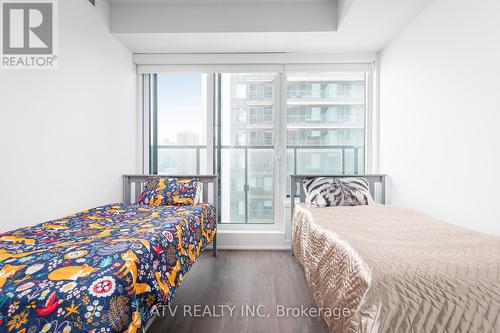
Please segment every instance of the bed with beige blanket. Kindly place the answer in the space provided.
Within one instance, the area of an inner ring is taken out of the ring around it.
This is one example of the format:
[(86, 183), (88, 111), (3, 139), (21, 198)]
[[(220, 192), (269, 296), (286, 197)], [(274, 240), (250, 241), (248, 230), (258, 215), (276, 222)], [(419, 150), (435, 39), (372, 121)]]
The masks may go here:
[(394, 206), (374, 205), (350, 207), (331, 207), (317, 208), (301, 202), (293, 212), (292, 237), (294, 254), (303, 267), (312, 293), (319, 308), (342, 309), (343, 317), (323, 316), (332, 332), (500, 332), (500, 237), (480, 233), (447, 224), (415, 211)]

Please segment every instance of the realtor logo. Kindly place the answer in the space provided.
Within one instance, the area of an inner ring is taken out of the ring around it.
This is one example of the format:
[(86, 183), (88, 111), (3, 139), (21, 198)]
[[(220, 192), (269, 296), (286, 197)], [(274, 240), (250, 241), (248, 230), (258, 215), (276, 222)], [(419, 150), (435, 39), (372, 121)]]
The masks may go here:
[(55, 68), (57, 64), (57, 57), (55, 53), (56, 41), (56, 5), (55, 0), (33, 0), (29, 2), (12, 0), (0, 0), (1, 7), (2, 29), (2, 59), (1, 64), (3, 68)]

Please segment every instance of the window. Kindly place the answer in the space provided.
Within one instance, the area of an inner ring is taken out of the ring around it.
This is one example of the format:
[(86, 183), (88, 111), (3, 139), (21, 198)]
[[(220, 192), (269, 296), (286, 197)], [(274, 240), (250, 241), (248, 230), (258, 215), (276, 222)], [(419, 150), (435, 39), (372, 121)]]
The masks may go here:
[(271, 82), (267, 79), (261, 80), (254, 75), (255, 78), (253, 82), (248, 82), (247, 84), (249, 91), (249, 95), (248, 100), (252, 101), (271, 100), (273, 97), (273, 91), (274, 87), (273, 82)]
[(369, 72), (362, 70), (357, 72), (329, 72), (321, 71), (276, 73), (272, 72), (248, 73), (166, 73), (149, 75), (150, 89), (150, 172), (164, 174), (202, 174), (219, 172), (221, 197), (220, 224), (258, 224), (263, 228), (280, 221), (282, 204), (285, 194), (289, 194), (291, 174), (325, 173), (336, 174), (365, 173), (367, 96), (369, 89)]
[(365, 140), (365, 116), (366, 104), (365, 100), (366, 78), (366, 73), (327, 73), (309, 72), (307, 73), (289, 73), (287, 84), (287, 177), (291, 174), (326, 173), (335, 174), (364, 172)]
[(151, 157), (150, 167), (152, 173), (165, 174), (198, 174), (207, 172), (207, 74), (158, 74), (153, 77), (152, 84), (155, 91), (153, 95), (155, 111), (152, 118)]
[(255, 125), (259, 126), (264, 125), (271, 125), (272, 127), (273, 121), (273, 110), (272, 106), (262, 106), (248, 105), (248, 115), (249, 125)]

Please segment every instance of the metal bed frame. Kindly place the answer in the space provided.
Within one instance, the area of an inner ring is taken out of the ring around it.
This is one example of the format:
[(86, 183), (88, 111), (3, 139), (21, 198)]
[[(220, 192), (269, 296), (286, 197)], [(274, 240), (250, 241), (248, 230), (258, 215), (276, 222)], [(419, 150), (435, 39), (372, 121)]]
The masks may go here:
[[(218, 175), (123, 175), (123, 203), (129, 204), (137, 202), (144, 188), (144, 184), (148, 179), (156, 177), (173, 178), (198, 178), (202, 185), (202, 195), (201, 200), (205, 203), (209, 203), (209, 185), (213, 183), (212, 202), (215, 208), (215, 216), (216, 228), (218, 224)], [(216, 257), (217, 253), (217, 231), (212, 242), (213, 246), (213, 256)]]
[[(369, 184), (370, 192), (375, 201), (385, 205), (387, 201), (386, 196), (386, 180), (387, 176), (383, 174), (370, 174), (372, 175), (362, 174), (343, 175), (335, 174), (304, 174), (302, 175), (291, 175), (291, 219), (290, 221), (292, 234), (293, 232), (293, 217), (295, 205), (295, 200), (297, 192), (297, 184), (299, 184), (300, 193), (299, 196), (299, 202), (304, 204), (305, 200), (305, 193), (304, 188), (302, 185), (302, 181), (306, 179), (318, 177), (339, 178), (358, 177), (367, 179)], [(377, 194), (376, 184), (380, 184), (380, 198)], [(291, 237), (292, 255), (293, 253), (293, 234)]]

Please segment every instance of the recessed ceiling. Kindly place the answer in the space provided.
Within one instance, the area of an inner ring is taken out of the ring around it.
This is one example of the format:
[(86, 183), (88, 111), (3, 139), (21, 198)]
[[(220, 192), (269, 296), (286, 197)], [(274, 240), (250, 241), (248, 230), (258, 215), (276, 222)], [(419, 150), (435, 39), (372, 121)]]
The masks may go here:
[[(316, 10), (317, 16), (305, 15), (303, 20), (292, 19), (291, 30), (279, 30), (290, 15), (277, 15), (266, 13), (263, 9), (269, 4), (270, 8), (280, 11), (278, 3), (290, 3), (286, 10), (294, 6), (298, 8), (321, 8), (323, 2), (326, 9), (329, 2), (314, 0), (259, 0), (251, 2), (255, 7), (247, 0), (148, 0), (139, 2), (132, 0), (109, 0), (113, 5), (111, 9), (112, 33), (135, 53), (219, 53), (258, 52), (378, 52), (423, 10), (432, 0), (345, 0), (332, 1), (337, 5), (337, 11)], [(186, 15), (181, 16), (185, 30), (174, 31), (177, 26), (173, 24), (169, 31), (140, 31), (144, 26), (141, 21), (137, 20), (134, 12), (121, 21), (130, 24), (131, 29), (117, 29), (112, 23), (118, 19), (113, 15), (124, 9), (123, 4), (130, 6), (139, 6), (143, 4), (159, 3), (167, 6), (175, 4), (176, 8), (180, 6)], [(268, 15), (265, 20), (252, 20), (247, 18), (246, 23), (261, 26), (266, 25), (263, 31), (230, 30), (241, 23), (239, 19), (222, 14), (220, 20), (200, 20), (194, 15), (190, 15), (191, 11), (198, 11), (203, 19), (204, 9), (219, 8), (230, 6), (253, 6), (261, 11), (255, 10), (252, 15)], [(314, 25), (323, 20), (326, 26), (329, 19), (335, 27), (316, 30)], [(276, 31), (269, 23), (269, 17), (275, 17)], [(297, 10), (297, 17), (301, 17), (302, 12)], [(188, 30), (195, 26), (197, 31)], [(216, 21), (215, 25), (210, 25), (212, 21)], [(312, 7), (306, 7), (307, 2)]]
[[(335, 2), (338, 0), (141, 0), (139, 4), (150, 5), (154, 5), (163, 4), (170, 5), (175, 4), (179, 5), (190, 4), (227, 4), (244, 3), (248, 4), (263, 3), (295, 3), (302, 2), (300, 3), (327, 2)], [(139, 1), (135, 0), (107, 0), (112, 5), (137, 5)]]

